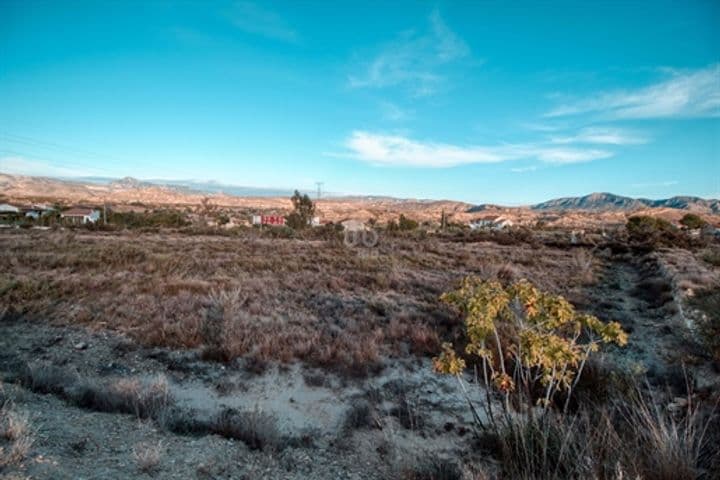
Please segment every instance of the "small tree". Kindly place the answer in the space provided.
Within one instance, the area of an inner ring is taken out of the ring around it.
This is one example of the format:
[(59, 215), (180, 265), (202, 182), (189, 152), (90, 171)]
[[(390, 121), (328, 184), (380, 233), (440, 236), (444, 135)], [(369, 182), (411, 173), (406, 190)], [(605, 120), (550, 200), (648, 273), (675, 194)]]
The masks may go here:
[(639, 216), (633, 216), (628, 219), (626, 226), (629, 235), (632, 239), (645, 242), (648, 241), (656, 241), (664, 235), (673, 231), (673, 225), (665, 219), (644, 215)]
[(293, 211), (287, 218), (286, 224), (293, 229), (301, 229), (305, 228), (310, 224), (315, 212), (315, 205), (307, 194), (301, 195), (299, 191), (295, 190), (294, 194), (291, 198), (293, 205)]
[(697, 215), (695, 214), (689, 213), (684, 215), (680, 221), (680, 224), (689, 229), (699, 229), (707, 225), (707, 222)]
[(405, 231), (417, 229), (419, 225), (417, 221), (408, 218), (401, 214), (398, 221), (398, 228)]
[(448, 222), (448, 217), (443, 209), (441, 212), (440, 228), (441, 230), (445, 230), (447, 228)]
[[(496, 281), (484, 281), (475, 277), (467, 277), (457, 290), (445, 294), (440, 298), (463, 314), (468, 342), (464, 349), (467, 355), (481, 359), (483, 377), (488, 388), (494, 388), (502, 394), (505, 414), (509, 413), (511, 396), (515, 395), (516, 404), (531, 414), (536, 403), (543, 409), (548, 408), (559, 391), (566, 391), (565, 411), (568, 407), (571, 393), (578, 381), (589, 355), (598, 349), (600, 344), (614, 342), (620, 345), (626, 345), (627, 335), (617, 322), (604, 323), (594, 316), (576, 312), (573, 306), (562, 297), (542, 292), (524, 279), (507, 287)], [(433, 360), (437, 372), (456, 375), (465, 391), (461, 375), (465, 367), (465, 360), (457, 355), (451, 344), (445, 343), (441, 354)], [(474, 411), (476, 420), (482, 426), (478, 415)], [(488, 409), (491, 404), (488, 396)]]

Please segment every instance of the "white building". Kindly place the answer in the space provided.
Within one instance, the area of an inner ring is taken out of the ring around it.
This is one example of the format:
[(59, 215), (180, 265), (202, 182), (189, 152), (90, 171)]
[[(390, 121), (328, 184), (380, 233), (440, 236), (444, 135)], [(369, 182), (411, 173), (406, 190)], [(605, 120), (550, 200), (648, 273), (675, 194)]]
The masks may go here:
[(468, 223), (471, 230), (486, 229), (499, 230), (511, 227), (515, 224), (511, 220), (503, 216), (493, 215), (488, 216), (480, 217), (472, 220)]
[(20, 208), (9, 204), (0, 204), (0, 214), (16, 214), (20, 212)]
[(61, 218), (65, 221), (70, 223), (79, 224), (96, 223), (100, 217), (100, 211), (95, 209), (78, 207), (79, 208), (73, 208), (67, 211), (61, 213)]

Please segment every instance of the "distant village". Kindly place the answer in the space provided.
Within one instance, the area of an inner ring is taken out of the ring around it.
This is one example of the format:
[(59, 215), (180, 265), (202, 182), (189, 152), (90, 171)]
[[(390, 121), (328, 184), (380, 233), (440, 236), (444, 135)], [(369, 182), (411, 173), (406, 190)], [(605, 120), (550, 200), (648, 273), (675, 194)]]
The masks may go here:
[[(0, 203), (0, 228), (26, 228), (45, 229), (61, 227), (92, 227), (112, 226), (120, 228), (200, 226), (227, 230), (239, 227), (271, 228), (292, 226), (288, 219), (294, 214), (283, 214), (276, 211), (264, 213), (223, 209), (208, 202), (204, 202), (199, 206), (179, 208), (151, 209), (144, 205), (91, 206), (81, 205), (64, 206), (57, 204), (50, 205), (41, 203), (23, 204)], [(451, 222), (451, 216), (443, 213), (436, 223), (426, 222), (420, 223), (401, 214), (398, 220), (390, 220), (383, 228), (390, 230), (413, 230), (422, 226), (425, 231), (430, 232), (449, 228), (490, 232), (511, 231), (524, 228), (545, 229), (561, 218), (560, 214), (546, 213), (535, 218), (531, 224), (519, 223), (502, 214), (487, 214), (474, 217), (462, 222)], [(332, 222), (324, 219), (313, 210), (313, 215), (305, 217), (301, 226), (314, 227), (333, 226), (339, 230), (350, 231), (368, 230), (380, 225), (373, 219), (347, 218)], [(701, 221), (697, 224), (681, 222), (668, 223), (673, 228), (695, 237), (720, 237), (720, 228)], [(624, 221), (607, 222), (592, 231), (605, 237), (627, 229)], [(588, 232), (584, 229), (563, 228), (572, 243), (581, 242)], [(685, 217), (698, 217), (691, 213)]]
[[(111, 210), (106, 207), (74, 206), (65, 207), (58, 205), (36, 204), (23, 205), (3, 203), (0, 207), (0, 227), (9, 228), (13, 227), (44, 228), (55, 226), (75, 226), (119, 223), (123, 225), (123, 221), (113, 222), (113, 219), (128, 213)], [(186, 213), (189, 220), (195, 217), (207, 226), (214, 227), (231, 228), (241, 226), (274, 227), (282, 227), (287, 225), (287, 216), (279, 214), (253, 214), (240, 216), (217, 212), (207, 215), (191, 211)], [(513, 221), (501, 215), (486, 215), (472, 219), (463, 226), (472, 230), (501, 230), (510, 228), (515, 225)], [(354, 218), (348, 218), (337, 222), (344, 230), (353, 231), (369, 229), (374, 223)], [(407, 230), (417, 228), (418, 223), (401, 215), (400, 222), (397, 228)], [(309, 227), (318, 227), (332, 223), (316, 215), (311, 217), (307, 222)], [(447, 221), (444, 213), (439, 224)], [(112, 212), (108, 219), (108, 211)]]

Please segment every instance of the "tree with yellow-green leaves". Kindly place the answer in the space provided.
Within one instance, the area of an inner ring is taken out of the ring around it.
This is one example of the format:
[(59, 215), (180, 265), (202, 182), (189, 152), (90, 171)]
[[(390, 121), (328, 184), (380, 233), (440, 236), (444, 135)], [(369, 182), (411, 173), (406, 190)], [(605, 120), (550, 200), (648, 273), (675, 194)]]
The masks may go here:
[[(475, 277), (464, 278), (458, 289), (442, 295), (441, 300), (457, 309), (464, 318), (467, 340), (464, 350), (468, 358), (476, 357), (481, 361), (483, 377), (487, 386), (501, 393), (504, 413), (509, 413), (511, 396), (515, 395), (513, 404), (525, 409), (531, 416), (534, 407), (538, 406), (544, 410), (550, 406), (556, 394), (561, 391), (567, 393), (563, 410), (567, 410), (571, 394), (578, 381), (589, 356), (605, 343), (615, 343), (623, 347), (627, 342), (627, 335), (617, 322), (604, 323), (595, 316), (580, 313), (563, 297), (541, 291), (524, 279), (507, 287), (496, 281), (484, 281)], [(445, 343), (441, 354), (433, 360), (437, 372), (455, 375), (466, 393), (462, 377), (466, 362), (454, 349), (450, 343)], [(471, 402), (476, 421), (482, 424)], [(493, 417), (488, 395), (489, 416)]]

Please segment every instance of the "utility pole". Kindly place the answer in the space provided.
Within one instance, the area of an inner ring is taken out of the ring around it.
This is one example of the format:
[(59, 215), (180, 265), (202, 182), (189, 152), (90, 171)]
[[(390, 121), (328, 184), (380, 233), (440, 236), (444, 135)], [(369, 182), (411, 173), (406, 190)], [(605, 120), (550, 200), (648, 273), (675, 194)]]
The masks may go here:
[(322, 189), (323, 184), (324, 186), (324, 182), (315, 182), (315, 183), (317, 187), (317, 199), (318, 201), (321, 197)]

